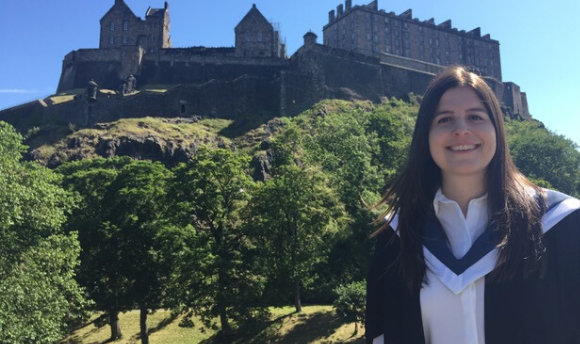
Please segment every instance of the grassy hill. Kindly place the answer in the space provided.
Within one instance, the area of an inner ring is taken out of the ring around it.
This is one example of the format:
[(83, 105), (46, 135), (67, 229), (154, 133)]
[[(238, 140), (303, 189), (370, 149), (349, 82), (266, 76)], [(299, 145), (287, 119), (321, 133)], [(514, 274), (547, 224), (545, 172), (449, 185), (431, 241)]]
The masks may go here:
[[(173, 317), (169, 311), (158, 311), (150, 315), (148, 322), (150, 330), (150, 343), (155, 344), (213, 344), (229, 342), (238, 344), (277, 343), (283, 344), (298, 343), (364, 343), (364, 331), (359, 323), (359, 330), (357, 335), (353, 335), (354, 329), (354, 323), (346, 324), (340, 321), (331, 306), (304, 306), (302, 313), (295, 313), (293, 307), (271, 308), (271, 322), (261, 329), (256, 330), (252, 333), (227, 341), (216, 337), (216, 333), (214, 329), (204, 327), (198, 317), (191, 317), (194, 327), (181, 327), (183, 316)], [(97, 344), (106, 343), (110, 335), (110, 329), (107, 324), (98, 322), (99, 314), (95, 314), (89, 323), (73, 332), (60, 343), (63, 344)], [(120, 315), (120, 324), (124, 337), (120, 340), (113, 342), (119, 344), (140, 343), (139, 334), (139, 311), (131, 311)]]

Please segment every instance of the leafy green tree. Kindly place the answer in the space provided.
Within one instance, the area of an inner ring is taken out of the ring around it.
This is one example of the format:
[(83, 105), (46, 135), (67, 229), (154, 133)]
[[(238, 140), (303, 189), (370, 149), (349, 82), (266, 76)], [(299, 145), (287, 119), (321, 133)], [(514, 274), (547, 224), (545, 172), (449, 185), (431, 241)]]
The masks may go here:
[(301, 312), (301, 289), (309, 286), (314, 280), (315, 268), (328, 253), (329, 241), (345, 219), (343, 207), (334, 191), (328, 187), (323, 174), (306, 171), (295, 165), (279, 166), (275, 176), (258, 187), (254, 193), (249, 207), (250, 219), (249, 223), (255, 232), (254, 236), (262, 249), (260, 256), (268, 278), (267, 291), (280, 301), (286, 300), (287, 296), (293, 295), (296, 311)]
[(340, 229), (327, 244), (331, 251), (317, 264), (315, 276), (316, 280), (315, 288), (309, 292), (322, 302), (330, 302), (333, 289), (339, 284), (364, 278), (370, 255), (368, 235), (374, 229), (369, 225), (374, 218), (368, 207), (379, 201), (382, 188), (390, 182), (404, 163), (417, 109), (416, 102), (409, 103), (394, 99), (385, 99), (379, 105), (368, 102), (350, 102), (334, 100), (323, 101), (285, 125), (281, 134), (272, 143), (272, 155), (276, 166), (277, 161), (286, 164), (294, 162), (307, 168), (319, 166), (329, 179), (329, 184), (338, 194), (348, 213), (349, 220), (347, 225)]
[(213, 317), (218, 316), (223, 333), (229, 333), (232, 327), (229, 320), (241, 321), (248, 320), (262, 313), (263, 309), (258, 303), (262, 288), (260, 278), (254, 272), (252, 262), (248, 257), (252, 250), (251, 244), (242, 224), (239, 211), (247, 202), (253, 183), (245, 169), (249, 162), (249, 157), (237, 155), (226, 149), (218, 149), (211, 151), (202, 147), (190, 162), (177, 166), (174, 171), (175, 177), (171, 194), (176, 222), (184, 228), (195, 228), (195, 239), (191, 242), (196, 248), (189, 251), (192, 256), (183, 261), (188, 265), (180, 268), (186, 271), (193, 271), (191, 278), (187, 283), (191, 292), (188, 302), (209, 322)]
[(387, 185), (391, 182), (405, 162), (418, 109), (418, 105), (414, 97), (411, 97), (412, 101), (409, 103), (394, 98), (386, 99), (375, 107), (368, 115), (368, 120), (365, 124), (365, 128), (370, 141), (373, 147), (373, 159), (372, 164), (378, 167), (383, 174), (384, 178), (381, 186)]
[(110, 227), (115, 227), (116, 239), (119, 245), (119, 262), (124, 276), (128, 282), (128, 297), (140, 310), (140, 333), (142, 344), (148, 344), (147, 314), (150, 309), (155, 310), (161, 306), (171, 270), (164, 259), (165, 255), (157, 238), (166, 223), (165, 218), (167, 212), (166, 189), (167, 182), (170, 178), (170, 172), (160, 162), (134, 161), (123, 167), (109, 188), (107, 198), (112, 201), (109, 221)]
[(569, 194), (576, 196), (580, 195), (580, 153), (577, 146), (570, 140), (562, 136), (552, 133), (543, 127), (540, 122), (530, 121), (511, 121), (507, 123), (508, 141), (513, 159), (516, 165), (523, 173), (542, 186), (552, 187)]
[(33, 162), (21, 162), (21, 155), (25, 148), (22, 144), (22, 137), (8, 124), (0, 121), (0, 248), (0, 330), (0, 343), (31, 343), (55, 341), (62, 337), (68, 325), (79, 320), (85, 315), (84, 309), (88, 304), (81, 289), (74, 279), (74, 271), (78, 262), (78, 242), (75, 234), (64, 235), (61, 228), (73, 206), (73, 197), (60, 186), (60, 179), (57, 174)]
[[(148, 344), (147, 314), (149, 310), (161, 307), (171, 271), (171, 267), (164, 258), (168, 256), (161, 250), (165, 247), (157, 240), (166, 225), (166, 183), (171, 173), (159, 162), (140, 161), (120, 159), (111, 161), (96, 160), (90, 163), (77, 163), (78, 166), (90, 164), (97, 166), (91, 172), (74, 170), (80, 174), (71, 173), (67, 179), (77, 186), (77, 190), (83, 189), (86, 193), (85, 204), (92, 204), (102, 212), (97, 214), (89, 210), (76, 220), (80, 226), (84, 225), (83, 233), (90, 241), (85, 248), (95, 254), (87, 263), (92, 265), (90, 270), (85, 271), (89, 281), (100, 287), (95, 292), (102, 306), (107, 308), (111, 314), (116, 316), (117, 311), (138, 307), (140, 312), (141, 341)], [(102, 185), (94, 177), (101, 177)], [(97, 269), (102, 274), (95, 274), (93, 269)], [(72, 165), (65, 168), (71, 171)]]
[(362, 281), (360, 282), (353, 282), (345, 285), (341, 285), (334, 290), (337, 296), (333, 304), (333, 305), (338, 315), (346, 322), (355, 322), (354, 336), (358, 333), (358, 323), (364, 323), (365, 315), (366, 293), (366, 283)]
[(315, 117), (309, 125), (309, 134), (302, 138), (305, 151), (304, 158), (309, 165), (320, 165), (324, 171), (328, 172), (333, 184), (340, 194), (343, 202), (349, 211), (365, 206), (362, 196), (368, 191), (376, 191), (380, 189), (381, 179), (377, 167), (372, 164), (373, 152), (373, 145), (365, 130), (365, 123), (368, 117), (368, 109), (364, 107), (345, 108), (343, 111)]
[(107, 312), (111, 329), (111, 340), (122, 338), (122, 332), (118, 320), (119, 312), (132, 309), (133, 305), (129, 301), (128, 295), (129, 282), (122, 272), (119, 262), (121, 248), (118, 243), (118, 227), (110, 225), (109, 219), (112, 203), (111, 194), (108, 190), (122, 168), (133, 161), (128, 157), (115, 157), (109, 159), (99, 158), (76, 161), (61, 165), (57, 170), (63, 177), (65, 187), (77, 193), (78, 197), (78, 207), (73, 213), (68, 222), (68, 227), (72, 230), (78, 230), (81, 247), (81, 261), (78, 278), (81, 284), (86, 287), (91, 297), (96, 303), (96, 308)]
[(0, 281), (0, 343), (25, 343), (56, 342), (70, 329), (69, 324), (77, 324), (88, 316), (87, 310), (92, 304), (86, 299), (83, 291), (78, 285), (74, 277), (74, 271), (78, 264), (78, 258), (80, 247), (75, 233), (68, 235), (58, 234), (52, 235), (26, 250), (20, 257), (19, 263), (14, 265), (12, 271)]

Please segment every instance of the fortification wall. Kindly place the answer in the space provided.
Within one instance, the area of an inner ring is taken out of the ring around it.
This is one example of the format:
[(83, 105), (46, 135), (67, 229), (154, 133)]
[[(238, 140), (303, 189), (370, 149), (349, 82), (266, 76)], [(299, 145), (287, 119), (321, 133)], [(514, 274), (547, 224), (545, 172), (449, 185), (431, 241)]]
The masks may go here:
[(61, 76), (57, 89), (57, 93), (72, 89), (85, 87), (90, 79), (94, 79), (98, 83), (100, 88), (118, 89), (122, 79), (124, 79), (130, 74), (138, 74), (144, 53), (140, 47), (133, 46), (113, 49), (82, 49), (74, 51), (66, 55), (63, 61)]
[[(384, 64), (377, 58), (318, 45), (308, 47), (303, 47), (292, 57), (292, 66), (286, 78), (303, 82), (309, 85), (308, 91), (311, 99), (316, 99), (311, 104), (304, 104), (307, 108), (317, 101), (327, 98), (356, 99), (369, 99), (373, 101), (379, 101), (382, 96), (394, 96), (400, 98), (407, 98), (409, 93), (422, 94), (425, 90), (434, 73)], [(289, 83), (287, 88), (305, 89), (304, 85), (293, 85)], [(301, 79), (291, 73), (302, 75)], [(308, 99), (306, 94), (301, 95)]]
[(153, 58), (147, 57), (143, 60), (141, 71), (139, 78), (141, 85), (148, 84), (197, 84), (204, 83), (212, 79), (219, 80), (233, 80), (241, 76), (246, 75), (271, 78), (281, 70), (287, 68), (288, 64), (285, 60), (266, 60), (253, 63), (247, 59), (241, 59), (233, 57), (199, 56), (178, 56), (171, 55), (167, 56), (161, 56)]
[(399, 56), (385, 53), (380, 53), (380, 59), (381, 63), (393, 66), (396, 66), (429, 73), (436, 74), (442, 71), (444, 67), (440, 65), (430, 63), (423, 61)]

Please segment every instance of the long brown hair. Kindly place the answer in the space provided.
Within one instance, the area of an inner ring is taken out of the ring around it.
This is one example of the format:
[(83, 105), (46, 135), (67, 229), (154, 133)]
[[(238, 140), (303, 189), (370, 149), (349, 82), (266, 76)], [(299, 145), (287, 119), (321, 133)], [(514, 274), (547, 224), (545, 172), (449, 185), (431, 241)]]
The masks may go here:
[(485, 107), (496, 131), (496, 151), (487, 168), (486, 175), (489, 208), (494, 227), (500, 233), (499, 256), (496, 268), (493, 274), (494, 278), (504, 279), (521, 273), (528, 274), (536, 269), (543, 253), (543, 246), (541, 240), (541, 215), (545, 206), (542, 191), (522, 175), (515, 166), (510, 156), (505, 135), (503, 115), (498, 101), (494, 93), (483, 78), (461, 66), (453, 66), (446, 69), (434, 78), (427, 88), (421, 103), (406, 164), (402, 172), (385, 193), (378, 205), (386, 205), (386, 210), (375, 222), (383, 224), (375, 234), (389, 227), (389, 222), (384, 222), (385, 215), (397, 213), (399, 218), (397, 230), (400, 238), (400, 248), (397, 263), (402, 279), (411, 291), (419, 291), (424, 282), (425, 266), (422, 248), (422, 231), (426, 220), (435, 216), (432, 204), (435, 193), (441, 185), (441, 171), (430, 155), (428, 138), (433, 117), (441, 97), (449, 89), (466, 86), (473, 89)]

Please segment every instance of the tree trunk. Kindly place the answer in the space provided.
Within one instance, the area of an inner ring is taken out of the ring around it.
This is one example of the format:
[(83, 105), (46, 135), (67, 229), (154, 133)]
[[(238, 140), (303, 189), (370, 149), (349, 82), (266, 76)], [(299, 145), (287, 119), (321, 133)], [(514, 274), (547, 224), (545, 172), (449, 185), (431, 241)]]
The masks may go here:
[(302, 308), (300, 294), (300, 287), (301, 283), (302, 282), (298, 281), (295, 286), (295, 304), (296, 312), (301, 312)]
[(220, 320), (221, 328), (224, 333), (229, 333), (231, 329), (229, 323), (226, 312), (225, 307), (220, 307), (219, 314), (220, 312)]
[(216, 296), (217, 306), (219, 314), (221, 327), (222, 332), (229, 333), (231, 329), (229, 323), (227, 313), (225, 295), (225, 290), (228, 286), (226, 282), (224, 267), (220, 266), (218, 276), (218, 293)]
[(140, 333), (141, 343), (144, 344), (149, 344), (148, 330), (147, 325), (147, 307), (142, 306), (140, 309)]
[(110, 340), (113, 341), (122, 338), (122, 334), (118, 319), (118, 311), (110, 311), (109, 314), (109, 322), (111, 330), (111, 336)]

